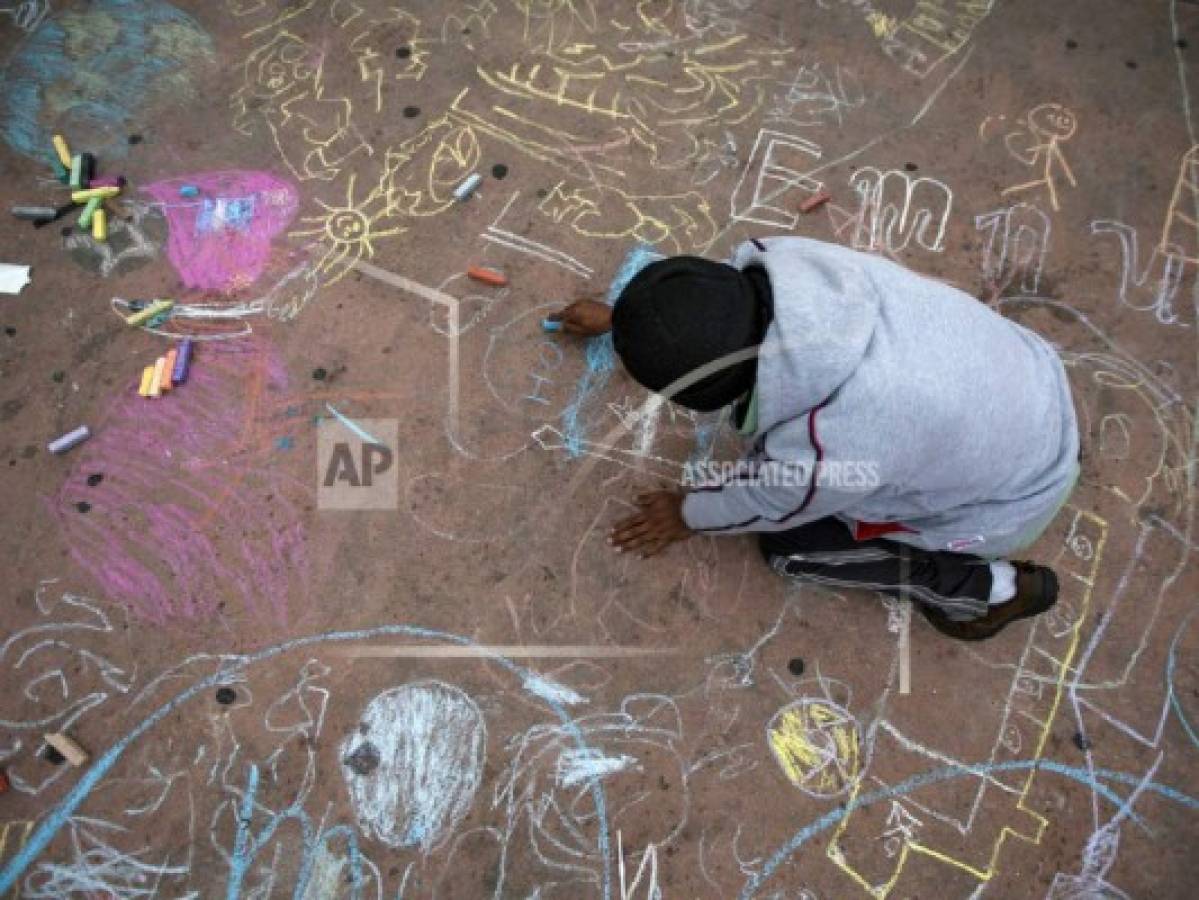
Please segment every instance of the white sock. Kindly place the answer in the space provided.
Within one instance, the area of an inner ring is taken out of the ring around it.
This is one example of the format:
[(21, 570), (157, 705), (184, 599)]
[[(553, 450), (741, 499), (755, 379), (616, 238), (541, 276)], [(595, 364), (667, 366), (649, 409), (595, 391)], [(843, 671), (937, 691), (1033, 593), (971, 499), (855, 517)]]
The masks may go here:
[(1009, 601), (1014, 598), (1016, 591), (1016, 570), (1010, 562), (1004, 561), (994, 561), (989, 564), (992, 576), (992, 585), (987, 605), (999, 605)]

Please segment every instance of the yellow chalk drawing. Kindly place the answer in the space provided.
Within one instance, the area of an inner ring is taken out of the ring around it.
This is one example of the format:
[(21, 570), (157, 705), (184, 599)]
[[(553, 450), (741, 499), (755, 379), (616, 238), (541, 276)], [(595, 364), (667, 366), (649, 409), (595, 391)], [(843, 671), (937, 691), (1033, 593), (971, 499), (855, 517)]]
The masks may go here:
[(917, 0), (909, 16), (884, 33), (881, 42), (884, 52), (906, 70), (922, 78), (927, 76), (939, 65), (962, 49), (969, 42), (974, 30), (992, 11), (995, 0)]
[(705, 198), (696, 192), (664, 196), (643, 196), (631, 195), (618, 188), (603, 185), (592, 185), (568, 190), (561, 181), (547, 195), (537, 208), (556, 223), (566, 223), (580, 234), (588, 237), (622, 240), (634, 239), (654, 246), (665, 244), (676, 253), (702, 246), (715, 235), (716, 226)]
[(767, 726), (768, 745), (787, 778), (796, 787), (810, 795), (822, 798), (835, 797), (857, 783), (861, 765), (858, 724), (845, 710), (830, 701), (820, 698), (803, 698), (778, 711)]
[(231, 102), (235, 112), (234, 127), (243, 134), (251, 135), (258, 120), (264, 121), (270, 130), (280, 157), (298, 180), (333, 180), (350, 158), (357, 154), (371, 155), (373, 151), (351, 126), (352, 104), (349, 98), (325, 97), (322, 54), (302, 39), (286, 32), (281, 32), (249, 54), (244, 65), (243, 84), (234, 94)]
[(1199, 264), (1199, 144), (1184, 153), (1168, 212), (1163, 225), (1162, 235), (1159, 245), (1162, 252), (1175, 252), (1185, 261)]
[[(406, 11), (393, 7), (383, 16), (369, 15), (365, 8), (352, 0), (335, 0), (329, 11), (330, 17), (339, 28), (349, 29), (356, 34), (348, 40), (348, 48), (354, 58), (361, 81), (374, 85), (376, 113), (383, 110), (383, 89), (388, 80), (420, 80), (427, 68), (426, 60), (430, 52), (422, 46), (425, 42), (418, 38), (421, 21)], [(395, 52), (396, 47), (405, 47), (408, 55), (396, 72), (397, 64)]]
[[(1065, 542), (1067, 550), (1057, 568), (1061, 576), (1062, 590), (1077, 613), (1069, 626), (1055, 632), (1051, 623), (1037, 619), (1033, 635), (1019, 663), (1000, 730), (1001, 734), (1016, 726), (1034, 731), (1028, 752), (1018, 743), (1011, 747), (1003, 740), (995, 748), (991, 762), (1042, 758), (1078, 652), (1083, 624), (1087, 619), (1108, 533), (1108, 522), (1089, 512), (1068, 505), (1065, 510), (1073, 513), (1073, 521)], [(853, 810), (841, 820), (825, 854), (871, 897), (884, 900), (896, 886), (912, 853), (932, 858), (962, 871), (983, 882), (990, 880), (997, 872), (999, 856), (1009, 836), (1038, 846), (1050, 821), (1026, 802), (1037, 775), (1035, 768), (1019, 775), (1015, 807), (1032, 821), (1027, 831), (1003, 824), (983, 865), (974, 864), (926, 843), (923, 837), (904, 838), (890, 878), (876, 885), (847, 860), (840, 842), (857, 814)], [(852, 804), (862, 788), (861, 780), (853, 784), (848, 803)]]
[(524, 14), (524, 43), (536, 52), (551, 53), (571, 45), (578, 30), (588, 33), (595, 31), (597, 20), (594, 0), (515, 0), (515, 5)]
[(1055, 178), (1058, 169), (1072, 187), (1077, 187), (1077, 183), (1060, 145), (1072, 137), (1077, 129), (1077, 119), (1072, 111), (1056, 103), (1043, 103), (1031, 109), (1024, 118), (1022, 128), (1008, 134), (1004, 140), (1009, 152), (1017, 160), (1028, 167), (1041, 167), (1041, 177), (1028, 182), (1009, 187), (1001, 192), (1005, 196), (1014, 193), (1042, 187), (1046, 188), (1054, 211), (1060, 209)]
[(302, 216), (299, 221), (316, 224), (314, 228), (291, 231), (291, 235), (297, 237), (314, 236), (326, 246), (325, 253), (316, 265), (316, 272), (330, 283), (339, 280), (356, 261), (365, 258), (374, 258), (374, 241), (380, 238), (398, 235), (407, 229), (401, 226), (379, 228), (379, 221), (392, 213), (386, 195), (378, 188), (373, 189), (361, 202), (355, 202), (354, 195), (355, 178), (352, 174), (349, 179), (345, 204), (334, 207), (317, 198), (315, 202), (327, 213), (322, 216)]
[(684, 48), (676, 53), (638, 52), (620, 58), (585, 47), (569, 47), (548, 61), (518, 62), (505, 70), (478, 69), (481, 80), (494, 90), (540, 109), (546, 103), (582, 112), (625, 130), (649, 152), (651, 165), (663, 168), (677, 168), (695, 159), (702, 151), (699, 129), (725, 129), (746, 122), (764, 107), (792, 50), (755, 48), (747, 35), (741, 34), (722, 40)]

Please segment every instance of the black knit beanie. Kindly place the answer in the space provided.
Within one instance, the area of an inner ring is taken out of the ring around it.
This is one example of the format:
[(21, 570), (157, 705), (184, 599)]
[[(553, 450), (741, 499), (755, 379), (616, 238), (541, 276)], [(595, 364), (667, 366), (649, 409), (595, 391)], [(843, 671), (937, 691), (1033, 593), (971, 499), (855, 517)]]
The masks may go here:
[[(741, 271), (729, 265), (689, 256), (678, 256), (655, 262), (641, 270), (626, 286), (615, 303), (612, 318), (613, 346), (631, 376), (648, 389), (659, 393), (698, 368), (759, 345), (772, 318), (772, 298), (768, 274), (759, 266)], [(713, 411), (730, 404), (749, 392), (756, 382), (756, 357), (732, 362), (668, 397), (671, 401), (698, 411)]]

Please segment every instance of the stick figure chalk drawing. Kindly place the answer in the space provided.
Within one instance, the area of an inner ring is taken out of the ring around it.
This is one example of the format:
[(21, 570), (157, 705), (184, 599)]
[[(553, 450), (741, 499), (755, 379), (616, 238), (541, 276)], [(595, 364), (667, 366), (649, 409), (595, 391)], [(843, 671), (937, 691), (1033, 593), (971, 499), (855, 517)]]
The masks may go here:
[(185, 103), (194, 96), (195, 75), (213, 65), (213, 42), (194, 19), (162, 0), (97, 0), (81, 8), (72, 8), (44, 18), (18, 47), (0, 76), (0, 131), (12, 150), (34, 159), (52, 158), (51, 133), (63, 133), (70, 145), (80, 144), (102, 159), (124, 156), (128, 152), (127, 132), (145, 108), (164, 103)]
[(1060, 145), (1069, 140), (1077, 130), (1077, 119), (1072, 111), (1058, 103), (1045, 103), (1032, 108), (1023, 119), (1022, 127), (1005, 135), (1005, 144), (1012, 157), (1025, 166), (1039, 170), (1040, 177), (1027, 182), (1008, 187), (1001, 192), (1003, 196), (1044, 187), (1047, 192), (1054, 212), (1060, 209), (1057, 188), (1057, 177), (1064, 177), (1071, 187), (1077, 187), (1077, 183)]

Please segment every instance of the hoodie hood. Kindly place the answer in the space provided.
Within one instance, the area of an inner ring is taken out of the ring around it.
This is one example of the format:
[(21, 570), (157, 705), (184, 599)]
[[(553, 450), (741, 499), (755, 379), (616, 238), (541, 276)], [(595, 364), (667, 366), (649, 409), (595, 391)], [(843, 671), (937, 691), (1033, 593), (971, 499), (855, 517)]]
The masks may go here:
[[(768, 273), (774, 298), (774, 316), (762, 344), (757, 365), (759, 400), (757, 433), (764, 433), (781, 422), (797, 418), (828, 400), (853, 374), (866, 352), (879, 321), (879, 300), (875, 286), (863, 268), (860, 254), (839, 246), (798, 238), (752, 240), (739, 248), (730, 264), (740, 269), (761, 265)], [(785, 240), (785, 252), (771, 252), (771, 243)]]

